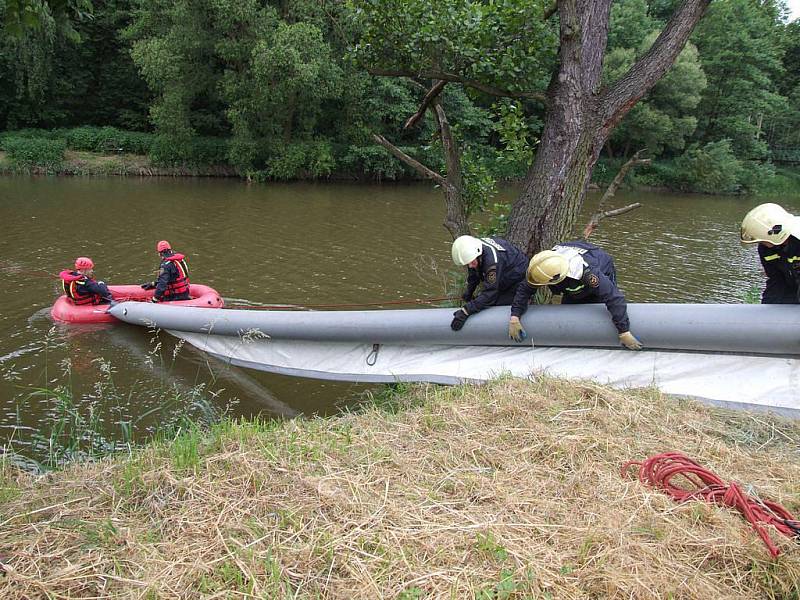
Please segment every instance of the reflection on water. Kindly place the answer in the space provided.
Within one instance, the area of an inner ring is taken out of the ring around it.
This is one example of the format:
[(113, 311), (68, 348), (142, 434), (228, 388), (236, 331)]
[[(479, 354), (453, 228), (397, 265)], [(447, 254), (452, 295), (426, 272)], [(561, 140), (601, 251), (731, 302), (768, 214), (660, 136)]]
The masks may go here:
[[(167, 239), (189, 258), (193, 281), (216, 287), (229, 303), (266, 304), (351, 304), (443, 295), (450, 270), (448, 234), (441, 224), (444, 214), (440, 193), (427, 185), (276, 184), (265, 186), (225, 180), (91, 179), (0, 177), (0, 215), (5, 231), (0, 243), (0, 266), (6, 283), (0, 318), (0, 442), (23, 438), (53, 414), (53, 403), (44, 396), (27, 397), (33, 388), (69, 385), (78, 401), (99, 411), (107, 431), (136, 418), (144, 429), (155, 427), (166, 389), (196, 390), (233, 415), (289, 417), (298, 414), (329, 414), (352, 402), (369, 386), (298, 379), (230, 367), (179, 343), (173, 338), (126, 325), (54, 326), (47, 312), (59, 289), (54, 275), (80, 254), (93, 257), (98, 277), (112, 283), (136, 283), (152, 279), (159, 262), (154, 249), (156, 240)], [(759, 200), (645, 193), (619, 193), (613, 205), (641, 202), (643, 207), (620, 218), (604, 220), (592, 239), (614, 254), (621, 284), (630, 301), (737, 302), (762, 279), (755, 251), (740, 246), (737, 236), (740, 219)], [(111, 380), (115, 394), (103, 396), (97, 382)], [(800, 197), (783, 204), (800, 213)], [(585, 222), (594, 206), (590, 199), (581, 222)]]

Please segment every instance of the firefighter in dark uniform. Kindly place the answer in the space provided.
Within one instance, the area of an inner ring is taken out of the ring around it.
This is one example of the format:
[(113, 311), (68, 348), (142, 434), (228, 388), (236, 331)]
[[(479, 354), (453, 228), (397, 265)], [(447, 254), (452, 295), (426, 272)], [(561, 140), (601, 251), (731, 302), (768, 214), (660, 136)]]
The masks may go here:
[(156, 249), (161, 258), (157, 281), (142, 284), (142, 288), (146, 290), (153, 289), (155, 290), (152, 302), (165, 302), (191, 299), (190, 291), (189, 269), (183, 254), (173, 252), (171, 246), (167, 240), (158, 241)]
[(509, 336), (516, 341), (525, 340), (526, 333), (520, 322), (520, 317), (527, 310), (531, 297), (539, 286), (547, 286), (553, 294), (562, 296), (562, 304), (604, 303), (618, 332), (620, 341), (627, 349), (640, 350), (643, 345), (631, 333), (625, 298), (616, 283), (616, 271), (612, 257), (596, 245), (583, 241), (573, 241), (564, 243), (537, 254), (532, 258), (528, 267), (525, 280), (519, 284), (512, 306), (509, 327)]
[(762, 294), (762, 304), (800, 304), (800, 238), (800, 223), (797, 217), (789, 213), (778, 204), (768, 203), (757, 206), (746, 215), (741, 225), (740, 238), (743, 244), (757, 243), (759, 257), (767, 278), (766, 286)]
[[(466, 266), (468, 270), (466, 289), (462, 296), (465, 305), (455, 313), (450, 327), (455, 331), (460, 331), (469, 316), (491, 306), (511, 304), (518, 284), (524, 279), (529, 259), (524, 253), (506, 240), (496, 237), (477, 238), (472, 236), (464, 235), (453, 241), (451, 252), (454, 263), (460, 266)], [(483, 290), (474, 298), (472, 298), (480, 283)]]
[(93, 261), (87, 257), (78, 257), (75, 262), (74, 270), (63, 270), (59, 275), (65, 295), (76, 305), (95, 304), (93, 305), (113, 303), (112, 295), (105, 282), (97, 281), (93, 278)]

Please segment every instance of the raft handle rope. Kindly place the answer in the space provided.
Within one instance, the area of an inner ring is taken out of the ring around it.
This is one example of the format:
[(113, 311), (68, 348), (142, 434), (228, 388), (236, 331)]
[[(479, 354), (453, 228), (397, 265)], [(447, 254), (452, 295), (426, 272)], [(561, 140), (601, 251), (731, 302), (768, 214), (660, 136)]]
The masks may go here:
[[(765, 525), (772, 525), (786, 537), (795, 537), (800, 543), (800, 522), (784, 507), (772, 501), (759, 499), (745, 493), (736, 482), (726, 483), (715, 474), (692, 459), (678, 452), (667, 452), (652, 456), (643, 461), (628, 461), (621, 468), (621, 477), (626, 477), (631, 466), (638, 466), (638, 478), (643, 484), (659, 489), (678, 502), (700, 500), (737, 509), (756, 531), (767, 547), (773, 559), (779, 555), (780, 551), (768, 534)], [(673, 477), (680, 477), (696, 489), (689, 489), (672, 482)]]
[(357, 308), (386, 306), (390, 305), (433, 304), (448, 301), (460, 301), (460, 298), (448, 297), (434, 297), (432, 298), (420, 298), (408, 300), (392, 300), (377, 302), (361, 303), (339, 304), (306, 304), (268, 305), (255, 305), (239, 303), (226, 304), (226, 308), (239, 308), (257, 310), (306, 310), (329, 309)]

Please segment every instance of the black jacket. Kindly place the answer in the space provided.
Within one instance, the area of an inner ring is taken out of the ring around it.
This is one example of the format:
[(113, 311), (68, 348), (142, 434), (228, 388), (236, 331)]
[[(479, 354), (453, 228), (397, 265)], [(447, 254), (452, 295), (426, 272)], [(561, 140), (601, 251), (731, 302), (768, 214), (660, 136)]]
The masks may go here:
[[(584, 264), (577, 272), (573, 272), (574, 277), (568, 277), (558, 284), (548, 286), (551, 292), (562, 296), (562, 304), (601, 303), (605, 304), (619, 333), (630, 331), (630, 324), (627, 312), (627, 305), (624, 296), (616, 283), (616, 270), (611, 256), (596, 245), (582, 241), (564, 242), (553, 249), (574, 248), (579, 252)], [(532, 286), (524, 280), (519, 284), (511, 309), (512, 316), (521, 316), (527, 310), (531, 297), (536, 291), (536, 286)]]
[[(525, 253), (506, 240), (496, 237), (480, 238), (483, 244), (482, 254), (478, 257), (478, 266), (475, 270), (468, 268), (467, 285), (464, 295), (466, 303), (464, 307), (469, 314), (473, 314), (491, 306), (502, 304), (510, 304), (513, 292), (520, 281), (524, 280), (529, 260)], [(483, 289), (477, 297), (472, 299), (474, 293), (480, 283), (484, 284)]]
[(758, 243), (758, 253), (767, 278), (766, 286), (762, 295), (762, 303), (767, 304), (800, 303), (800, 290), (798, 286), (800, 275), (800, 240), (791, 234), (784, 244), (770, 248)]

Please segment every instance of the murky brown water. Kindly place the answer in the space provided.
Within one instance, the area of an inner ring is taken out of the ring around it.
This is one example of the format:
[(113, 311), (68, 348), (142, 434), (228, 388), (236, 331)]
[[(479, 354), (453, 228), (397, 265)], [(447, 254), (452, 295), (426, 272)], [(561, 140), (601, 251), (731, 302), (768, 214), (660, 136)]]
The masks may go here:
[[(368, 185), (326, 184), (248, 185), (239, 181), (195, 179), (83, 179), (0, 177), (0, 258), (5, 292), (0, 311), (0, 445), (12, 438), (24, 443), (58, 411), (51, 394), (35, 395), (35, 387), (70, 387), (78, 415), (99, 420), (111, 436), (129, 421), (142, 431), (181, 412), (163, 399), (175, 385), (182, 399), (191, 389), (237, 415), (329, 414), (357, 400), (367, 386), (304, 380), (226, 367), (185, 346), (174, 356), (175, 340), (129, 326), (53, 326), (47, 311), (57, 294), (56, 281), (41, 271), (56, 273), (80, 254), (93, 257), (98, 277), (112, 283), (134, 283), (152, 279), (158, 260), (153, 248), (156, 240), (167, 239), (189, 258), (193, 281), (214, 286), (230, 304), (317, 304), (373, 302), (443, 295), (449, 263), (449, 237), (442, 227), (443, 201), (430, 185)], [(762, 279), (754, 251), (741, 248), (737, 240), (738, 225), (745, 212), (760, 201), (756, 199), (620, 193), (614, 205), (640, 200), (645, 207), (622, 218), (605, 220), (593, 239), (615, 255), (621, 283), (630, 301), (737, 302)], [(800, 213), (800, 197), (783, 204)]]

